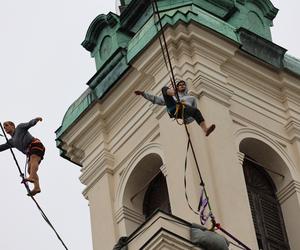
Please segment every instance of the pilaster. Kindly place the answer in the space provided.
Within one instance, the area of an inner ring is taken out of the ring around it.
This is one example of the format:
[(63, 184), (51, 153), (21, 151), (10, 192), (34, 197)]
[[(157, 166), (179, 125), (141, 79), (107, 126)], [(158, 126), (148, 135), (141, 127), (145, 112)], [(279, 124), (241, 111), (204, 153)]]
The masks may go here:
[(300, 219), (300, 182), (293, 180), (283, 188), (279, 192), (278, 190), (277, 196), (280, 203), (288, 236), (289, 243), (291, 249), (300, 249), (299, 235)]

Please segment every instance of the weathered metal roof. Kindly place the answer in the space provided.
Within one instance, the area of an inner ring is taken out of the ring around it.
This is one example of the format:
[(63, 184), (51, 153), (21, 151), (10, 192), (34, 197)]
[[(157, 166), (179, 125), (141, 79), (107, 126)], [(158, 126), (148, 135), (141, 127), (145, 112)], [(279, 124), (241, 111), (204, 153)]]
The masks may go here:
[[(68, 109), (63, 119), (62, 124), (56, 132), (58, 141), (64, 132), (96, 101), (102, 98), (130, 67), (131, 62), (156, 38), (158, 32), (154, 22), (151, 1), (145, 0), (133, 0), (125, 2), (126, 6), (120, 17), (112, 12), (107, 15), (102, 14), (95, 18), (88, 29), (86, 37), (82, 44), (96, 60), (97, 72), (88, 82), (88, 88)], [(285, 54), (286, 50), (275, 44), (271, 40), (271, 33), (270, 28), (278, 10), (272, 4), (269, 0), (208, 0), (166, 0), (158, 2), (162, 20), (164, 26), (174, 26), (180, 22), (187, 24), (191, 22), (201, 25), (238, 44), (240, 49), (278, 69), (287, 70), (300, 76), (300, 60)]]

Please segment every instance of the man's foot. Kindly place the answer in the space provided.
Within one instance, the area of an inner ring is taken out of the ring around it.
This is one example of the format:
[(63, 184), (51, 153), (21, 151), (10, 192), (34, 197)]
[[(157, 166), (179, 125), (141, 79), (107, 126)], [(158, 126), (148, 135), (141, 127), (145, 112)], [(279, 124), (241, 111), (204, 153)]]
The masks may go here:
[(208, 136), (214, 131), (216, 126), (214, 125), (216, 124), (212, 124), (207, 130), (206, 132), (206, 136)]
[(30, 196), (35, 196), (36, 194), (41, 192), (41, 190), (39, 189), (35, 189), (31, 190), (27, 195)]

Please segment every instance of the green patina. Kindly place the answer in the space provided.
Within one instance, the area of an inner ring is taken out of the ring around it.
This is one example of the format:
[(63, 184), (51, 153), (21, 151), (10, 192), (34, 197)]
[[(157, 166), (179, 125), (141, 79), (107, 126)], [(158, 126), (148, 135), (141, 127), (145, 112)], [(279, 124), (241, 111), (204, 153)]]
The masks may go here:
[[(97, 101), (104, 97), (111, 87), (115, 85), (129, 68), (131, 63), (157, 36), (158, 32), (154, 22), (151, 1), (147, 0), (121, 0), (122, 14), (119, 16), (113, 13), (97, 16), (88, 29), (85, 39), (82, 43), (83, 47), (90, 52), (96, 63), (97, 72), (87, 83), (88, 89), (70, 106), (63, 119), (61, 127), (56, 132), (58, 145), (60, 149), (60, 138), (76, 121), (83, 114)], [(300, 60), (285, 54), (286, 50), (277, 45), (272, 43), (270, 27), (278, 11), (269, 0), (159, 0), (158, 4), (163, 26), (174, 26), (180, 22), (187, 24), (191, 22), (196, 23), (210, 29), (240, 45), (240, 49), (253, 56), (276, 68), (288, 70), (295, 74), (300, 75)]]
[(297, 75), (300, 76), (300, 59), (294, 57), (290, 55), (286, 54), (284, 57), (283, 64), (284, 68)]
[(107, 61), (111, 60), (112, 56), (115, 52), (117, 50), (121, 48), (126, 49), (131, 37), (129, 34), (131, 32), (125, 32), (121, 29), (120, 20), (119, 16), (111, 12), (107, 15), (100, 14), (91, 24), (87, 32), (85, 39), (82, 43), (83, 47), (90, 51), (93, 58), (95, 58), (97, 71), (102, 69), (100, 69)]
[(56, 134), (58, 139), (62, 132), (66, 130), (71, 124), (73, 122), (86, 110), (86, 108), (90, 106), (97, 98), (94, 91), (90, 88), (88, 88), (69, 108), (67, 112), (65, 113), (61, 127), (56, 131)]

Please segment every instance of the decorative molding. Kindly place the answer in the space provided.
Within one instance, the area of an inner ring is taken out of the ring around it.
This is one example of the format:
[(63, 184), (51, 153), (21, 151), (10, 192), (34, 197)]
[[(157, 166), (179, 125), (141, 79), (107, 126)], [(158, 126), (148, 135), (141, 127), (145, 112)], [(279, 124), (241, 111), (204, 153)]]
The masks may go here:
[(211, 0), (207, 1), (197, 0), (193, 0), (193, 4), (197, 5), (198, 6), (202, 9), (223, 20), (228, 20), (237, 10), (237, 8), (236, 8), (233, 0)]
[(63, 142), (66, 142), (70, 144), (80, 143), (80, 145), (89, 144), (89, 141), (91, 138), (95, 138), (95, 134), (98, 134), (104, 130), (106, 125), (104, 120), (103, 117), (103, 113), (101, 109), (101, 105), (99, 103), (95, 103), (95, 105), (87, 112), (69, 129), (61, 138)]
[[(231, 117), (233, 122), (234, 123), (241, 127), (247, 127), (247, 124), (243, 123), (241, 120), (233, 118), (235, 117), (233, 116)], [(232, 115), (233, 114), (230, 110), (230, 115)]]
[(81, 44), (84, 48), (90, 52), (92, 52), (96, 45), (97, 45), (97, 41), (98, 37), (102, 30), (106, 27), (114, 27), (119, 21), (119, 16), (111, 12), (107, 15), (103, 14), (98, 15), (89, 26), (85, 39)]
[(267, 96), (279, 103), (282, 103), (284, 94), (282, 89), (283, 87), (282, 78), (277, 71), (273, 71), (271, 67), (266, 67), (262, 64), (258, 64), (257, 61), (251, 59), (243, 54), (244, 53), (237, 52), (234, 57), (230, 60), (223, 64), (221, 70), (227, 74), (229, 80), (228, 85), (236, 89), (240, 92), (244, 92), (248, 94), (252, 94), (257, 92)]
[[(195, 249), (204, 249), (195, 245), (191, 240), (190, 234), (190, 230), (191, 224), (188, 222), (171, 214), (167, 214), (159, 210), (153, 215), (135, 231), (130, 235), (134, 240), (129, 243), (128, 246), (129, 249), (139, 249), (156, 250), (160, 249), (171, 250), (178, 249), (176, 250)], [(137, 234), (141, 237), (136, 237)]]
[(145, 144), (146, 138), (145, 141), (138, 144), (137, 145), (132, 151), (128, 153), (127, 157), (123, 159), (115, 166), (114, 170), (116, 171), (122, 167), (122, 174), (121, 174), (118, 186), (116, 190), (116, 199), (118, 206), (122, 207), (122, 200), (127, 182), (132, 172), (136, 166), (146, 155), (151, 154), (157, 154), (162, 160), (162, 162), (164, 162), (163, 157), (163, 153), (161, 149), (161, 145), (159, 143), (153, 142)]
[(77, 146), (71, 145), (70, 145), (68, 149), (68, 153), (67, 156), (72, 160), (70, 161), (78, 162), (76, 163), (80, 164), (82, 160), (83, 160), (85, 156), (85, 152), (81, 149), (76, 147)]
[(83, 160), (85, 156), (85, 152), (81, 149), (77, 147), (73, 144), (70, 145), (65, 142), (62, 142), (60, 146), (60, 148), (62, 151), (62, 155), (72, 162), (78, 164), (80, 167), (82, 164), (82, 160)]
[(230, 109), (230, 113), (232, 117), (232, 119), (236, 122), (234, 123), (241, 124), (242, 126), (242, 128), (240, 128), (236, 131), (241, 131), (241, 130), (245, 131), (250, 130), (248, 131), (253, 131), (253, 135), (262, 133), (266, 134), (266, 133), (276, 138), (276, 141), (280, 142), (280, 146), (284, 144), (281, 142), (290, 143), (290, 141), (287, 137), (287, 136), (280, 134), (270, 129), (269, 127), (263, 126), (251, 120), (247, 117), (240, 115), (240, 113), (236, 113), (231, 110)]
[[(277, 197), (280, 204), (282, 204), (284, 203), (296, 193), (298, 193), (298, 196), (300, 196), (300, 182), (298, 181), (292, 180), (292, 181), (279, 191), (277, 193)], [(299, 200), (298, 202), (300, 202)]]
[(241, 152), (237, 152), (239, 162), (241, 167), (243, 166), (243, 165), (245, 154)]
[(107, 151), (108, 150), (103, 150), (100, 155), (93, 160), (90, 164), (90, 165), (86, 166), (81, 169), (82, 173), (82, 174), (79, 179), (81, 182), (87, 186), (83, 193), (85, 195), (87, 194), (88, 190), (89, 190), (106, 174), (108, 174), (113, 175), (114, 173), (113, 169), (114, 163), (114, 156)]
[(199, 88), (200, 90), (195, 93), (198, 96), (206, 96), (225, 106), (229, 108), (231, 105), (231, 99), (234, 94), (233, 91), (230, 90), (223, 85), (217, 83), (208, 78), (209, 77), (202, 76), (201, 83), (200, 81)]
[(166, 114), (167, 112), (166, 108), (165, 106), (155, 105), (151, 105), (151, 111), (156, 115), (156, 119), (159, 120), (163, 117), (162, 116)]
[[(116, 171), (118, 171), (124, 164), (128, 164), (128, 162), (131, 162), (132, 156), (134, 159), (136, 154), (139, 156), (140, 154), (136, 152), (141, 152), (141, 154), (143, 154), (147, 151), (151, 149), (153, 149), (154, 150), (149, 153), (154, 153), (158, 154), (163, 160), (162, 152), (160, 146), (161, 145), (157, 143), (152, 141), (152, 139), (158, 136), (159, 132), (158, 125), (154, 126), (156, 127), (151, 128), (151, 130), (149, 130), (149, 133), (145, 134), (145, 137), (141, 139), (139, 143), (136, 144), (134, 148), (127, 153), (126, 157), (120, 160), (116, 165), (114, 169)], [(124, 169), (121, 171), (124, 172)]]
[(81, 177), (79, 178), (82, 183), (86, 185), (87, 185), (85, 189), (84, 189), (82, 193), (85, 198), (88, 199), (88, 194), (89, 190), (91, 190), (94, 186), (94, 185), (98, 183), (101, 178), (106, 174), (113, 175), (113, 171), (110, 169), (103, 169), (100, 173), (96, 173), (96, 176), (91, 180), (90, 180), (88, 184), (84, 183), (81, 178)]
[(294, 118), (291, 117), (287, 119), (287, 125), (286, 123), (285, 128), (287, 132), (291, 137), (291, 142), (294, 143), (296, 141), (300, 141), (300, 123), (299, 121), (294, 119)]
[(145, 243), (145, 245), (150, 245), (145, 248), (144, 247), (141, 249), (154, 250), (185, 250), (189, 249), (194, 250), (204, 250), (204, 248), (199, 247), (195, 245), (188, 239), (182, 238), (182, 236), (181, 235), (177, 235), (173, 232), (162, 227), (160, 231), (155, 234), (155, 237), (152, 237), (150, 242)]
[(237, 31), (240, 40), (242, 45), (240, 49), (251, 55), (252, 55), (264, 62), (268, 64), (273, 66), (278, 69), (282, 69), (283, 67), (283, 62), (284, 54), (285, 54), (287, 50), (275, 44), (248, 30), (244, 28), (239, 28)]
[(295, 163), (289, 154), (285, 147), (282, 146), (282, 143), (278, 143), (278, 140), (289, 142), (288, 140), (284, 140), (284, 138), (280, 138), (278, 135), (273, 133), (266, 128), (255, 129), (253, 128), (240, 128), (234, 132), (234, 137), (235, 135), (237, 145), (239, 145), (243, 139), (248, 138), (253, 138), (263, 142), (272, 148), (279, 156), (283, 161), (288, 168), (291, 174), (291, 176), (298, 176), (297, 169), (298, 169)]
[(128, 220), (137, 224), (142, 224), (145, 220), (144, 216), (136, 211), (129, 208), (125, 206), (122, 206), (115, 214), (115, 219), (118, 224), (123, 220)]
[(160, 168), (161, 171), (166, 178), (167, 175), (167, 168), (165, 164), (163, 164)]

